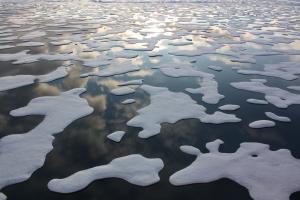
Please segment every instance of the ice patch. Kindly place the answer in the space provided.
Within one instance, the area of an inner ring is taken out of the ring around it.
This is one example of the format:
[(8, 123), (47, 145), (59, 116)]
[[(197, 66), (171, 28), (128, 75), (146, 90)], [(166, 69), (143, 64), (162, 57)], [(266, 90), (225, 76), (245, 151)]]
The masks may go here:
[(265, 128), (274, 127), (276, 125), (275, 122), (268, 120), (259, 120), (255, 121), (249, 124), (249, 127), (254, 128)]
[(233, 111), (238, 109), (241, 107), (239, 105), (229, 104), (221, 106), (218, 108), (223, 111)]
[(122, 100), (122, 104), (131, 104), (136, 102), (136, 100), (134, 99), (127, 99), (123, 101)]
[(28, 105), (24, 107), (11, 111), (10, 114), (14, 116), (41, 115), (45, 116), (44, 120), (36, 127), (27, 133), (19, 134), (11, 134), (0, 139), (0, 171), (6, 173), (0, 173), (0, 190), (6, 186), (24, 181), (30, 178), (33, 172), (43, 165), (47, 154), (53, 149), (52, 142), (54, 138), (52, 135), (62, 132), (70, 123), (93, 112), (93, 108), (90, 107), (85, 99), (79, 97), (80, 94), (87, 90), (83, 88), (77, 88), (62, 93), (58, 96), (48, 96), (36, 98), (30, 101)]
[(256, 92), (265, 94), (265, 99), (270, 103), (274, 105), (279, 108), (286, 108), (290, 105), (295, 104), (300, 104), (300, 95), (292, 93), (288, 91), (279, 88), (266, 86), (264, 83), (260, 82), (235, 82), (233, 83), (229, 83), (235, 88), (244, 90)]
[(127, 86), (121, 86), (123, 87), (116, 88), (112, 90), (111, 91), (112, 94), (117, 95), (126, 95), (131, 94), (135, 92), (135, 90)]
[(254, 99), (250, 98), (250, 99), (245, 100), (249, 103), (256, 104), (258, 104), (265, 105), (269, 103), (267, 101), (258, 99)]
[(138, 79), (136, 80), (132, 80), (125, 82), (119, 84), (119, 86), (135, 85), (142, 85), (143, 83), (143, 79)]
[(265, 115), (270, 118), (277, 121), (286, 122), (290, 122), (291, 121), (290, 118), (283, 116), (279, 116), (271, 112), (265, 112)]
[(122, 138), (125, 134), (125, 132), (123, 131), (118, 131), (114, 132), (108, 135), (107, 138), (108, 138), (113, 141), (118, 142), (120, 142)]
[(228, 178), (247, 188), (249, 191), (251, 197), (256, 200), (288, 200), (291, 194), (300, 190), (300, 161), (292, 156), (290, 151), (286, 149), (281, 149), (276, 151), (272, 151), (269, 149), (269, 145), (258, 143), (241, 143), (240, 147), (235, 153), (223, 153), (218, 151), (219, 145), (223, 143), (220, 139), (206, 144), (213, 150), (208, 153), (203, 153), (199, 152), (195, 161), (189, 166), (173, 174), (170, 178), (170, 183), (177, 186), (198, 183), (207, 183), (224, 178)]
[(0, 77), (0, 91), (4, 91), (20, 87), (28, 85), (33, 84), (35, 80), (39, 81), (40, 82), (49, 82), (57, 79), (62, 78), (68, 75), (69, 67), (61, 66), (62, 67), (58, 67), (55, 71), (50, 72), (49, 74), (41, 75), (22, 75), (10, 76)]
[(300, 74), (300, 63), (296, 62), (281, 62), (283, 63), (273, 64), (266, 64), (264, 68), (264, 71), (250, 70), (238, 70), (238, 73), (242, 74), (253, 75), (261, 75), (266, 76), (277, 77), (286, 80), (293, 80), (298, 78), (298, 76), (296, 75)]
[(62, 193), (70, 193), (78, 191), (84, 188), (88, 185), (95, 180), (103, 179), (108, 178), (119, 178), (125, 180), (130, 183), (141, 186), (148, 186), (158, 182), (160, 179), (158, 172), (164, 167), (163, 161), (158, 158), (145, 158), (144, 156), (137, 154), (130, 155), (114, 159), (108, 164), (99, 166), (85, 170), (77, 172), (66, 178), (62, 179), (55, 179), (51, 180), (48, 184), (48, 188), (52, 191)]
[(177, 92), (170, 92), (167, 88), (159, 87), (155, 87), (147, 85), (142, 85), (141, 88), (150, 94), (151, 104), (137, 111), (138, 115), (133, 118), (129, 121), (127, 123), (128, 126), (138, 127), (142, 127), (144, 129), (139, 133), (139, 137), (143, 138), (147, 138), (160, 133), (161, 123), (167, 122), (168, 123), (174, 123), (182, 119), (187, 119), (194, 118), (199, 120), (204, 123), (210, 123), (217, 124), (231, 122), (240, 122), (241, 120), (232, 114), (228, 114), (218, 111), (212, 114), (205, 114), (206, 108), (198, 104), (187, 95), (183, 93)]

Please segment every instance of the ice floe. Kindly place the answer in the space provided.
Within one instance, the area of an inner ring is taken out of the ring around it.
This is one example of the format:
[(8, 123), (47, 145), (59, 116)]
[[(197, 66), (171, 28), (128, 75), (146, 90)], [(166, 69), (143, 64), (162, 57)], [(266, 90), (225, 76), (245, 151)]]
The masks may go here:
[(235, 88), (249, 91), (261, 93), (265, 95), (265, 99), (270, 103), (274, 105), (279, 108), (286, 108), (290, 105), (296, 104), (300, 104), (300, 95), (298, 94), (292, 93), (288, 91), (284, 90), (280, 88), (267, 86), (264, 83), (260, 82), (255, 82), (251, 81), (253, 82), (239, 82), (229, 83)]
[(208, 68), (213, 70), (216, 71), (222, 71), (223, 70), (222, 67), (218, 66), (211, 65), (209, 66), (208, 67)]
[(271, 119), (278, 121), (285, 122), (290, 122), (291, 121), (290, 118), (283, 116), (279, 116), (274, 113), (270, 112), (265, 112), (265, 115)]
[(283, 63), (273, 64), (266, 64), (264, 68), (264, 71), (252, 70), (238, 70), (238, 73), (242, 74), (253, 75), (259, 75), (276, 77), (287, 80), (293, 80), (298, 78), (298, 74), (300, 74), (300, 63), (296, 62), (281, 62)]
[(134, 99), (127, 99), (123, 101), (122, 100), (122, 104), (131, 104), (136, 102), (136, 100)]
[(135, 90), (127, 86), (123, 86), (121, 87), (116, 88), (112, 90), (111, 89), (111, 93), (115, 95), (124, 95), (131, 94), (135, 92)]
[(194, 118), (199, 120), (204, 123), (210, 123), (217, 124), (231, 122), (240, 122), (241, 120), (232, 114), (228, 114), (218, 111), (212, 114), (206, 114), (206, 108), (198, 104), (187, 95), (183, 93), (179, 92), (170, 92), (167, 88), (159, 87), (155, 87), (147, 85), (142, 85), (141, 88), (150, 94), (151, 104), (139, 110), (138, 111), (138, 115), (133, 118), (127, 122), (128, 126), (138, 127), (142, 127), (143, 129), (138, 135), (142, 138), (147, 138), (160, 133), (161, 124), (165, 122), (170, 123), (174, 123), (182, 119), (187, 119)]
[(68, 75), (68, 72), (70, 68), (65, 66), (60, 66), (62, 67), (58, 67), (56, 70), (44, 75), (20, 75), (10, 76), (0, 77), (0, 91), (4, 91), (20, 87), (28, 85), (33, 84), (36, 79), (39, 82), (49, 82), (57, 79), (62, 78)]
[(227, 105), (220, 106), (219, 109), (223, 111), (233, 111), (238, 109), (241, 107), (239, 105), (229, 104), (225, 104)]
[(123, 137), (125, 134), (125, 132), (123, 131), (117, 131), (112, 133), (108, 135), (107, 134), (107, 138), (111, 140), (116, 142), (120, 142)]
[[(200, 150), (195, 161), (189, 166), (173, 174), (169, 179), (171, 184), (178, 186), (197, 183), (206, 183), (218, 180), (224, 178), (228, 178), (247, 188), (251, 197), (255, 200), (288, 200), (291, 194), (300, 190), (300, 161), (292, 156), (290, 151), (286, 149), (282, 149), (274, 151), (270, 150), (269, 145), (260, 143), (241, 143), (239, 149), (233, 153), (223, 153), (218, 150), (223, 141), (219, 140), (214, 141), (206, 144), (209, 150), (209, 153), (201, 153)], [(190, 154), (194, 155), (196, 151), (194, 149)]]
[(268, 102), (264, 100), (259, 99), (255, 99), (251, 98), (246, 100), (248, 103), (257, 104), (264, 105), (268, 104)]
[(119, 84), (119, 86), (134, 85), (142, 85), (143, 83), (143, 79), (135, 79), (137, 80), (132, 80), (125, 82)]
[(274, 127), (276, 125), (274, 121), (266, 120), (256, 120), (258, 121), (251, 122), (249, 125), (249, 127), (254, 128), (265, 128)]
[(54, 138), (52, 135), (62, 132), (70, 123), (93, 112), (93, 108), (90, 107), (85, 99), (79, 97), (80, 94), (86, 91), (84, 88), (77, 88), (62, 93), (58, 96), (47, 96), (35, 98), (29, 102), (27, 106), (14, 110), (9, 113), (13, 116), (44, 115), (45, 117), (41, 123), (29, 132), (21, 134), (11, 134), (0, 139), (0, 171), (5, 173), (0, 173), (0, 189), (6, 186), (24, 181), (30, 178), (34, 171), (43, 166), (47, 154), (53, 149), (52, 142)]
[(62, 193), (70, 193), (78, 191), (85, 188), (92, 182), (96, 180), (107, 178), (119, 178), (125, 180), (130, 183), (141, 186), (148, 186), (158, 182), (160, 179), (158, 172), (164, 167), (163, 161), (158, 158), (147, 158), (141, 155), (137, 154), (130, 155), (114, 159), (108, 164), (95, 167), (77, 172), (66, 178), (62, 179), (55, 179), (51, 180), (48, 184), (48, 188), (52, 191)]

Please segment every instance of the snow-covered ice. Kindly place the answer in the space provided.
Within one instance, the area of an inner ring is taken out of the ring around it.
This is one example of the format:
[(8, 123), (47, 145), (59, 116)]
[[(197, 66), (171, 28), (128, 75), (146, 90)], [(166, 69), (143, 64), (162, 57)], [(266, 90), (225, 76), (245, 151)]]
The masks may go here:
[(123, 131), (117, 131), (112, 133), (108, 135), (107, 134), (107, 138), (111, 140), (116, 142), (120, 142), (122, 138), (125, 134), (125, 132)]
[(127, 86), (123, 86), (121, 87), (116, 88), (112, 90), (111, 89), (111, 93), (115, 95), (126, 95), (131, 94), (135, 92), (135, 90)]
[[(224, 178), (228, 178), (247, 188), (251, 197), (255, 200), (288, 200), (291, 194), (300, 190), (300, 161), (292, 156), (290, 151), (286, 149), (282, 149), (274, 151), (270, 150), (269, 145), (260, 143), (241, 143), (239, 149), (233, 153), (223, 153), (218, 150), (223, 141), (219, 140), (215, 140), (215, 141), (205, 144), (209, 151), (209, 153), (201, 153), (200, 150), (195, 161), (187, 167), (173, 174), (169, 179), (171, 184), (178, 186), (197, 183), (207, 183)], [(193, 155), (198, 151), (193, 150), (192, 152), (184, 151)]]
[(274, 121), (268, 120), (256, 120), (258, 121), (251, 122), (249, 125), (249, 127), (254, 128), (265, 128), (274, 127), (276, 125)]
[(233, 111), (238, 109), (241, 107), (239, 105), (229, 104), (225, 104), (227, 105), (220, 106), (219, 109), (223, 111)]
[(276, 115), (275, 113), (269, 112), (265, 112), (265, 115), (271, 119), (278, 121), (285, 122), (290, 122), (291, 121), (290, 118), (283, 116)]
[(130, 155), (114, 159), (108, 164), (95, 167), (77, 172), (66, 178), (62, 179), (55, 179), (51, 180), (48, 184), (48, 188), (52, 191), (62, 193), (70, 193), (78, 191), (86, 187), (92, 182), (96, 180), (107, 178), (119, 178), (128, 181), (129, 183), (141, 186), (146, 186), (154, 184), (160, 180), (159, 172), (164, 166), (163, 161), (158, 158), (147, 158), (141, 155), (137, 154)]

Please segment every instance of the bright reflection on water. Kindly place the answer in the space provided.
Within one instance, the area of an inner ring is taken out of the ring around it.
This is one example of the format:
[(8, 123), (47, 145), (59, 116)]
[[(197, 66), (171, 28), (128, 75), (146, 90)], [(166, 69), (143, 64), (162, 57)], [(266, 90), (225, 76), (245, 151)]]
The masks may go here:
[[(232, 181), (225, 179), (206, 184), (174, 187), (167, 181), (170, 175), (191, 163), (195, 157), (179, 152), (179, 145), (192, 145), (206, 152), (205, 143), (221, 138), (225, 143), (220, 150), (226, 152), (234, 152), (242, 141), (269, 143), (272, 149), (288, 148), (296, 158), (300, 158), (299, 137), (300, 124), (296, 121), (300, 118), (300, 106), (291, 106), (287, 109), (279, 109), (269, 104), (262, 106), (246, 103), (247, 98), (263, 98), (262, 94), (243, 91), (231, 87), (228, 83), (256, 78), (267, 78), (269, 85), (285, 88), (290, 85), (300, 85), (299, 79), (291, 82), (275, 78), (240, 75), (232, 67), (259, 69), (265, 64), (286, 61), (300, 61), (299, 55), (256, 56), (256, 64), (233, 62), (227, 55), (209, 54), (195, 57), (173, 56), (167, 53), (177, 50), (194, 50), (208, 47), (216, 40), (222, 38), (237, 42), (241, 39), (250, 41), (239, 46), (245, 47), (251, 52), (267, 49), (300, 50), (299, 29), (299, 9), (288, 5), (248, 4), (164, 4), (160, 5), (138, 4), (55, 3), (42, 2), (31, 4), (4, 4), (0, 6), (2, 34), (6, 28), (15, 30), (11, 36), (0, 35), (0, 41), (12, 41), (5, 37), (24, 35), (24, 29), (47, 30), (47, 37), (33, 39), (46, 44), (40, 47), (17, 47), (0, 50), (0, 53), (13, 53), (28, 49), (31, 54), (60, 52), (76, 55), (84, 60), (119, 52), (138, 53), (137, 57), (128, 59), (122, 58), (112, 60), (119, 63), (129, 61), (133, 64), (141, 66), (142, 70), (121, 75), (103, 78), (96, 77), (78, 78), (82, 73), (100, 70), (105, 67), (94, 68), (84, 67), (80, 61), (40, 61), (28, 64), (14, 65), (9, 62), (0, 62), (0, 76), (24, 74), (44, 74), (52, 71), (62, 64), (73, 63), (69, 76), (49, 83), (40, 83), (0, 93), (0, 136), (26, 132), (35, 127), (44, 118), (40, 116), (10, 117), (9, 111), (26, 105), (31, 99), (41, 96), (57, 95), (62, 91), (84, 86), (88, 90), (83, 96), (95, 110), (92, 114), (73, 123), (62, 132), (55, 136), (54, 149), (47, 157), (46, 162), (42, 168), (36, 171), (28, 181), (6, 187), (3, 191), (11, 200), (27, 199), (60, 200), (75, 199), (86, 200), (103, 199), (107, 200), (124, 198), (133, 200), (150, 199), (204, 199), (209, 200), (213, 199), (224, 200), (232, 199), (247, 200), (251, 199), (246, 189)], [(200, 104), (205, 106), (209, 113), (216, 111), (219, 106), (225, 104), (237, 104), (242, 107), (234, 113), (244, 121), (240, 123), (216, 125), (202, 123), (194, 119), (180, 121), (175, 124), (163, 124), (161, 134), (147, 139), (141, 139), (136, 136), (140, 129), (126, 126), (126, 122), (137, 114), (136, 111), (150, 103), (148, 94), (138, 88), (134, 94), (127, 96), (115, 96), (110, 93), (119, 83), (129, 80), (144, 79), (144, 83), (155, 86), (167, 87), (172, 91), (182, 92), (186, 88), (197, 88), (202, 79), (193, 77), (172, 78), (164, 75), (158, 70), (150, 68), (163, 64), (191, 62), (195, 69), (214, 74), (219, 84), (219, 92), (227, 97), (216, 105), (210, 105), (201, 101), (201, 95), (188, 94)], [(159, 157), (164, 161), (165, 167), (160, 174), (161, 182), (148, 187), (134, 186), (122, 180), (110, 179), (96, 181), (80, 192), (64, 195), (51, 192), (47, 189), (47, 182), (54, 177), (65, 177), (77, 171), (107, 163), (115, 158), (138, 152), (147, 157)], [(291, 123), (278, 123), (274, 128), (258, 130), (249, 128), (248, 124), (254, 120), (265, 119), (264, 111), (279, 113), (292, 119)], [(253, 35), (254, 31), (264, 31), (271, 30), (279, 34), (298, 39), (289, 44), (280, 43), (272, 46), (253, 42), (257, 38), (272, 39), (272, 34)], [(119, 144), (105, 138), (109, 133), (122, 129), (126, 134)], [(173, 46), (167, 44), (171, 41), (176, 41), (176, 36), (182, 36), (181, 40), (193, 41), (193, 45)], [(73, 40), (70, 44), (55, 46), (48, 43), (57, 37)], [(164, 56), (149, 57), (148, 52), (142, 50), (148, 44), (154, 44), (153, 52), (158, 52)], [(215, 72), (207, 68), (210, 64), (223, 67), (223, 72)], [(126, 105), (120, 103), (127, 98), (135, 98), (137, 103)], [(89, 47), (88, 42), (99, 43), (97, 47), (109, 50), (94, 50)], [(216, 51), (225, 53), (231, 50), (231, 45), (227, 44)], [(299, 193), (295, 193), (290, 199), (300, 199)], [(13, 39), (11, 45), (21, 43), (19, 39)]]

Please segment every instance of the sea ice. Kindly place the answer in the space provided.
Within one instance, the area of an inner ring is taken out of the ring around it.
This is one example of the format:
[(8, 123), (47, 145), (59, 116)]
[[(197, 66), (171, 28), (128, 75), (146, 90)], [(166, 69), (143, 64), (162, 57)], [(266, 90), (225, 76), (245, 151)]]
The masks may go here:
[(93, 112), (93, 108), (90, 107), (85, 99), (79, 97), (80, 94), (87, 90), (83, 88), (77, 88), (62, 93), (58, 96), (47, 96), (35, 98), (29, 102), (27, 106), (14, 110), (9, 113), (13, 116), (44, 115), (45, 117), (41, 123), (29, 132), (20, 134), (12, 134), (1, 138), (0, 141), (0, 171), (6, 173), (0, 173), (0, 190), (4, 187), (13, 184), (25, 181), (31, 177), (32, 173), (43, 165), (47, 154), (53, 149), (52, 142), (54, 138), (53, 135), (61, 132), (72, 122)]
[(279, 116), (271, 112), (265, 112), (265, 115), (270, 118), (277, 121), (286, 122), (290, 122), (291, 121), (290, 118), (283, 116)]
[(268, 104), (268, 102), (264, 100), (250, 98), (250, 99), (245, 100), (249, 103), (256, 104), (258, 104), (264, 105)]
[(119, 178), (128, 181), (129, 183), (141, 186), (148, 186), (157, 182), (160, 181), (159, 172), (164, 166), (163, 161), (158, 158), (147, 158), (141, 155), (137, 154), (130, 155), (114, 159), (108, 164), (95, 167), (77, 172), (66, 178), (62, 179), (55, 179), (51, 180), (48, 184), (48, 188), (52, 191), (62, 193), (70, 193), (78, 191), (88, 186), (92, 181), (107, 178)]
[(123, 101), (122, 100), (122, 104), (131, 104), (136, 102), (136, 100), (134, 99), (127, 99)]
[(28, 85), (33, 84), (35, 80), (39, 81), (40, 82), (49, 82), (57, 79), (62, 78), (68, 75), (68, 72), (70, 68), (65, 66), (60, 66), (62, 67), (58, 67), (55, 71), (50, 72), (49, 74), (41, 75), (20, 75), (10, 76), (0, 77), (0, 91), (3, 91), (12, 89)]
[(249, 124), (249, 127), (254, 128), (263, 128), (274, 127), (276, 125), (275, 122), (268, 120), (259, 120), (255, 121)]
[(260, 82), (255, 82), (251, 81), (253, 82), (236, 82), (230, 83), (231, 85), (232, 86), (238, 89), (240, 89), (250, 91), (261, 93), (265, 95), (265, 99), (270, 103), (274, 105), (279, 108), (286, 108), (290, 105), (295, 104), (300, 104), (300, 96), (299, 94), (295, 94), (285, 90), (279, 88), (266, 86), (264, 83)]
[(125, 134), (125, 132), (123, 131), (117, 131), (115, 132), (114, 132), (108, 135), (107, 138), (110, 138), (108, 139), (112, 140), (116, 142), (120, 142), (122, 138)]
[(160, 133), (161, 124), (165, 122), (170, 123), (174, 123), (182, 119), (187, 119), (194, 118), (199, 120), (204, 123), (210, 123), (217, 124), (231, 122), (240, 122), (241, 120), (232, 114), (228, 114), (218, 111), (212, 114), (206, 114), (206, 108), (198, 104), (187, 95), (183, 93), (179, 92), (170, 92), (167, 88), (159, 87), (155, 87), (147, 85), (142, 85), (141, 88), (150, 94), (151, 104), (137, 111), (139, 114), (127, 122), (128, 126), (138, 127), (142, 127), (144, 129), (139, 133), (139, 137), (143, 138), (147, 138)]
[(208, 67), (208, 68), (216, 71), (222, 71), (223, 70), (222, 67), (218, 66), (215, 66), (211, 65), (209, 66)]
[(121, 87), (116, 88), (112, 90), (111, 89), (111, 93), (115, 95), (124, 95), (131, 94), (135, 92), (135, 90), (127, 86), (123, 86)]
[(229, 104), (221, 106), (218, 108), (223, 111), (233, 111), (238, 109), (241, 107), (239, 105)]
[[(271, 151), (269, 145), (258, 143), (241, 143), (239, 149), (233, 153), (223, 153), (218, 150), (223, 141), (219, 140), (214, 141), (206, 144), (209, 150), (209, 153), (201, 153), (200, 150), (195, 161), (189, 166), (173, 174), (169, 179), (171, 184), (178, 186), (197, 183), (206, 183), (218, 180), (224, 178), (228, 178), (247, 188), (249, 191), (251, 197), (255, 200), (288, 200), (291, 194), (300, 190), (300, 161), (292, 156), (290, 151), (286, 149)], [(191, 154), (194, 155), (196, 151), (192, 151)]]

